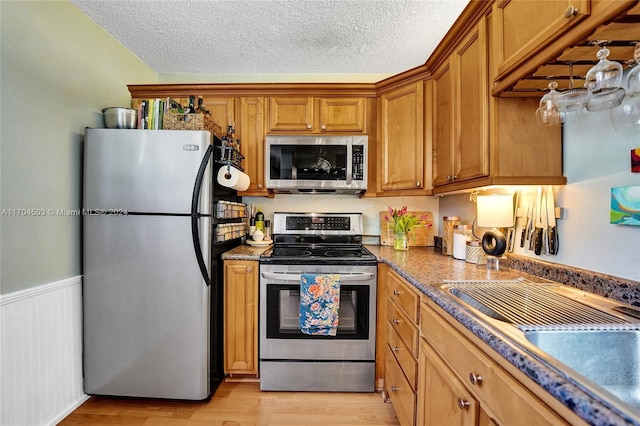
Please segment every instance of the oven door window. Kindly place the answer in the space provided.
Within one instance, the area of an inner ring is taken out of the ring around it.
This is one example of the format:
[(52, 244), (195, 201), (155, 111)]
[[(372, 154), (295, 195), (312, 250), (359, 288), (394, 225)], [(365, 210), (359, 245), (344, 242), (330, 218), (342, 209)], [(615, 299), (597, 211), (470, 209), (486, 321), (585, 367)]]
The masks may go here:
[(369, 286), (340, 285), (340, 304), (338, 312), (339, 319), (338, 328), (336, 336), (315, 336), (305, 334), (300, 331), (299, 320), (300, 294), (299, 285), (271, 284), (267, 286), (267, 338), (285, 338), (340, 339), (367, 339), (369, 332)]

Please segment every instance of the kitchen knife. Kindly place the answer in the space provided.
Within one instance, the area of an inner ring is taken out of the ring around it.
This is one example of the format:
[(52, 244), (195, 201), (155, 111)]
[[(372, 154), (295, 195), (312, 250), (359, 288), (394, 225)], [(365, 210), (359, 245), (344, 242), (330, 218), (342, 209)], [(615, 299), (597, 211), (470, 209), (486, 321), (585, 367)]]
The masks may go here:
[(527, 237), (530, 233), (530, 224), (532, 212), (532, 206), (530, 202), (527, 205), (525, 221), (522, 228), (520, 239), (520, 247), (524, 248)]
[(541, 187), (538, 187), (536, 200), (536, 211), (535, 216), (536, 222), (535, 227), (534, 234), (532, 238), (533, 242), (534, 252), (536, 255), (540, 255), (542, 251), (543, 233), (543, 227), (542, 216), (543, 211), (542, 204), (542, 191)]
[(513, 252), (515, 243), (515, 236), (518, 205), (519, 201), (519, 196), (520, 192), (518, 189), (515, 194), (515, 207), (513, 212), (513, 216), (512, 227), (508, 228), (507, 233), (507, 252)]
[(559, 245), (559, 240), (557, 232), (556, 224), (555, 211), (555, 202), (553, 190), (553, 186), (549, 185), (547, 191), (546, 201), (548, 228), (547, 234), (548, 244), (548, 251), (550, 255), (555, 255), (558, 253)]

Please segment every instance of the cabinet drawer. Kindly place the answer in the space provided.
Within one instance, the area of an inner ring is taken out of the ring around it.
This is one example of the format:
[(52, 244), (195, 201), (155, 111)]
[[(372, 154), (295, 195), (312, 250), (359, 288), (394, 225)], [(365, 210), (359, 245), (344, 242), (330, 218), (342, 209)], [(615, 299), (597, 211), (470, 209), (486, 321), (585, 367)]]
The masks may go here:
[(391, 298), (387, 298), (387, 307), (388, 325), (394, 329), (405, 344), (414, 358), (417, 358), (418, 352), (418, 341), (419, 335), (417, 326), (410, 321), (404, 313)]
[(410, 352), (410, 351), (396, 332), (390, 325), (387, 325), (387, 343), (391, 352), (393, 353), (404, 374), (412, 388), (414, 391), (416, 388), (417, 361)]
[(402, 426), (414, 425), (416, 397), (414, 392), (404, 376), (399, 365), (396, 361), (391, 350), (387, 348), (385, 367), (385, 380), (384, 380), (386, 391), (390, 398), (399, 421)]
[[(425, 305), (421, 306), (421, 318), (426, 326), (420, 328), (429, 342), (458, 376), (478, 398), (481, 404), (494, 413), (497, 419), (504, 424), (517, 424), (524, 419), (529, 419), (529, 424), (544, 425), (558, 425), (567, 423), (490, 358), (449, 324), (439, 315)], [(481, 377), (481, 382), (472, 383), (472, 374), (477, 378)]]
[(420, 300), (419, 295), (405, 284), (402, 278), (393, 271), (389, 271), (387, 284), (389, 297), (395, 301), (402, 309), (413, 323), (418, 324), (418, 313)]

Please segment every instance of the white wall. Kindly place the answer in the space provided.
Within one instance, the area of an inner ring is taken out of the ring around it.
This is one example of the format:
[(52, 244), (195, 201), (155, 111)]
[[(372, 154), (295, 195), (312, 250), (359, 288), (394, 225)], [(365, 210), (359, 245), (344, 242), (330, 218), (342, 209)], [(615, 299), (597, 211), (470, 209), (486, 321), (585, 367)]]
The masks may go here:
[[(433, 197), (427, 196), (404, 197), (360, 198), (356, 196), (342, 195), (297, 195), (281, 194), (272, 199), (257, 197), (243, 197), (243, 202), (261, 207), (265, 215), (265, 219), (271, 219), (274, 212), (350, 212), (363, 213), (364, 234), (370, 236), (380, 236), (380, 211), (386, 211), (390, 207), (397, 209), (407, 206), (408, 210), (421, 211), (432, 211), (434, 219), (438, 217), (438, 203)], [(438, 229), (434, 227), (434, 234), (438, 234)]]
[(130, 106), (130, 99), (127, 84), (157, 82), (157, 74), (68, 1), (1, 1), (1, 146), (1, 209), (7, 209), (1, 218), (1, 295), (81, 274), (81, 239), (80, 218), (51, 214), (50, 209), (77, 209), (81, 207), (82, 135), (86, 126), (103, 127), (101, 109), (110, 106)]

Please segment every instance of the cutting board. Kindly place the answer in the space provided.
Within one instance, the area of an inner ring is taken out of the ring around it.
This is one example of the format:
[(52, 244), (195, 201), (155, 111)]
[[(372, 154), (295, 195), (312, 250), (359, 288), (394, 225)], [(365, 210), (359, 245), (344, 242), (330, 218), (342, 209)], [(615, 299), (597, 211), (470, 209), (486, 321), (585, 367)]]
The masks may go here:
[[(431, 228), (418, 227), (414, 229), (414, 235), (409, 234), (409, 246), (434, 246), (433, 214), (429, 211), (408, 211), (409, 214), (413, 214), (419, 217), (426, 216), (426, 223), (432, 224)], [(388, 216), (388, 211), (382, 211), (380, 214), (380, 235), (381, 245), (393, 246), (394, 241), (394, 233), (385, 220), (385, 216)]]

